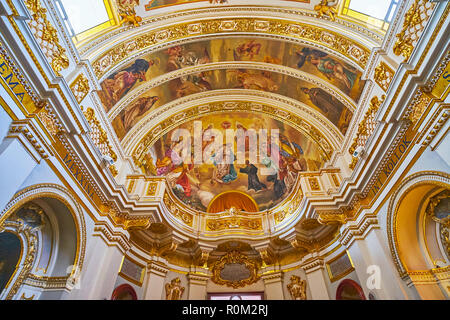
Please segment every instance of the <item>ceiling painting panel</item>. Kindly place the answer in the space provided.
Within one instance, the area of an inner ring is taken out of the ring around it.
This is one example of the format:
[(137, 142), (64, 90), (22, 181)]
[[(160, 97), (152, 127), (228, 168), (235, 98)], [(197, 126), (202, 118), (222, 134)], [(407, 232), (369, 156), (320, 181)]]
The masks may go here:
[(361, 80), (361, 72), (343, 61), (324, 52), (295, 44), (276, 40), (242, 38), (215, 39), (185, 44), (158, 51), (137, 59), (128, 65), (108, 76), (101, 84), (102, 90), (98, 93), (107, 112), (129, 92), (154, 78), (175, 70), (209, 63), (245, 61), (261, 62), (290, 67), (315, 76), (333, 85), (357, 103), (359, 99), (365, 82)]
[[(146, 175), (166, 177), (168, 184), (179, 199), (193, 209), (206, 212), (212, 201), (222, 195), (232, 192), (240, 192), (253, 201), (259, 211), (270, 209), (287, 197), (295, 185), (299, 172), (317, 171), (323, 167), (323, 161), (317, 144), (292, 127), (266, 115), (241, 112), (225, 112), (220, 114), (206, 115), (184, 123), (160, 137), (147, 151), (145, 155), (146, 160), (150, 165), (146, 166)], [(237, 196), (227, 202), (237, 202), (233, 206), (244, 211), (247, 206), (240, 207), (244, 201)], [(275, 131), (278, 136), (277, 141), (271, 138)], [(245, 134), (240, 137), (239, 130)], [(197, 153), (201, 155), (199, 159)]]
[(345, 135), (353, 114), (345, 105), (323, 89), (317, 87), (306, 81), (278, 73), (257, 70), (233, 69), (224, 69), (191, 74), (164, 83), (147, 91), (125, 108), (113, 119), (112, 124), (118, 138), (122, 140), (130, 130), (137, 123), (153, 110), (176, 99), (199, 93), (213, 90), (234, 89), (249, 89), (275, 93), (298, 100), (321, 113)]

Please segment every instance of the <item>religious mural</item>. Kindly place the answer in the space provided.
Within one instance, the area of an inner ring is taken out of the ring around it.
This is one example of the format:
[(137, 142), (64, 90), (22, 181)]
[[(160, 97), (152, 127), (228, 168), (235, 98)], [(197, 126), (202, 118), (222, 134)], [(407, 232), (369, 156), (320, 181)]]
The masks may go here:
[(15, 234), (8, 232), (0, 233), (0, 294), (8, 283), (10, 279), (13, 275), (15, 271), (19, 261), (21, 253), (21, 243), (19, 238)]
[[(274, 40), (238, 38), (216, 39), (191, 43), (162, 50), (136, 60), (126, 67), (109, 75), (101, 84), (102, 89), (99, 95), (107, 112), (129, 92), (155, 77), (180, 69), (208, 63), (226, 61), (252, 61), (283, 65), (298, 69), (323, 79), (336, 87), (356, 102), (359, 100), (364, 84), (360, 79), (361, 73), (351, 66), (324, 52), (290, 43)], [(344, 135), (353, 114), (339, 101), (324, 90), (311, 85), (310, 83), (280, 74), (266, 71), (246, 70), (217, 70), (188, 75), (171, 81), (148, 91), (124, 110), (112, 123), (120, 140), (133, 126), (153, 108), (160, 106), (173, 100), (190, 94), (217, 89), (238, 88), (261, 90), (281, 94), (301, 101), (322, 112)]]
[(235, 89), (240, 88), (258, 90), (275, 93), (299, 100), (324, 115), (345, 135), (353, 114), (345, 105), (323, 89), (315, 87), (305, 81), (278, 73), (256, 70), (226, 70), (222, 69), (196, 73), (172, 80), (161, 85), (150, 89), (122, 110), (111, 122), (118, 138), (122, 140), (132, 127), (136, 124), (152, 110), (176, 99), (198, 93), (218, 89)]
[[(297, 130), (279, 121), (263, 115), (236, 112), (206, 116), (180, 125), (177, 129), (184, 129), (194, 137), (195, 125), (200, 124), (200, 133), (201, 141), (199, 146), (202, 156), (202, 163), (196, 162), (193, 155), (195, 146), (187, 151), (187, 156), (191, 161), (187, 161), (183, 149), (187, 140), (182, 136), (175, 136), (175, 130), (164, 135), (150, 147), (146, 156), (147, 163), (149, 163), (147, 175), (166, 177), (168, 184), (179, 199), (196, 210), (207, 211), (209, 203), (217, 196), (226, 192), (237, 191), (249, 195), (256, 203), (260, 211), (271, 208), (283, 200), (293, 188), (299, 172), (319, 170), (323, 164), (317, 146)], [(261, 129), (267, 129), (267, 135), (258, 135), (256, 140), (251, 140), (250, 134), (245, 135), (245, 144), (239, 144), (238, 135), (234, 135), (231, 143), (226, 138), (227, 129), (231, 129), (237, 132), (240, 128), (244, 133), (253, 132), (259, 133)], [(216, 151), (212, 146), (216, 143), (223, 147), (221, 157), (230, 161), (217, 162)], [(276, 131), (280, 135), (276, 145), (269, 141), (271, 134)], [(213, 134), (214, 130), (222, 134), (222, 142)], [(256, 151), (259, 156), (253, 160), (250, 155)], [(276, 154), (278, 158), (277, 164), (272, 157)], [(194, 143), (195, 138), (189, 142)], [(239, 148), (238, 145), (246, 147)]]

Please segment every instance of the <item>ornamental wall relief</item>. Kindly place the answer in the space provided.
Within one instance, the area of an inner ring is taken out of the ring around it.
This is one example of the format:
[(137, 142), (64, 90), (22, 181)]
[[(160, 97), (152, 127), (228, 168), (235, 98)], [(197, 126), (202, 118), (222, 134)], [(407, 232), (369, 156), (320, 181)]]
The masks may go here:
[(210, 269), (212, 273), (212, 277), (211, 279), (214, 283), (231, 287), (235, 289), (256, 283), (259, 279), (258, 272), (259, 267), (257, 263), (238, 251), (230, 251), (212, 265)]
[(290, 279), (290, 282), (287, 286), (289, 292), (291, 296), (292, 300), (305, 300), (307, 299), (306, 294), (306, 280), (302, 280), (299, 276), (293, 275), (292, 275)]

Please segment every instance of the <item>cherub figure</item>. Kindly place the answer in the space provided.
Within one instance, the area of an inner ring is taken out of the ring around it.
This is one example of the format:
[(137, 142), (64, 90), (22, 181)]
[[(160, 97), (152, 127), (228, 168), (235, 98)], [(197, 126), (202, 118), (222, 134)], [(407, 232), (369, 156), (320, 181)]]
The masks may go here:
[(319, 18), (324, 14), (329, 16), (332, 21), (335, 21), (335, 18), (338, 13), (336, 8), (337, 2), (337, 0), (333, 1), (325, 0), (321, 0), (320, 4), (316, 5), (314, 8), (315, 12), (316, 11)]

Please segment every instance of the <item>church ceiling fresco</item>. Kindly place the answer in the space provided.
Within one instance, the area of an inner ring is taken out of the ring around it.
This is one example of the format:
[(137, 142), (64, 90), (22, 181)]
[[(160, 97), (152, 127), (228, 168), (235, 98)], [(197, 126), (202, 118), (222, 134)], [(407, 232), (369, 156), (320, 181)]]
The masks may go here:
[[(122, 69), (109, 75), (101, 84), (102, 90), (98, 92), (107, 112), (129, 93), (154, 78), (176, 70), (210, 63), (228, 61), (241, 61), (262, 62), (291, 67), (312, 75), (329, 83), (356, 102), (359, 100), (365, 82), (360, 79), (362, 73), (346, 63), (319, 50), (275, 40), (238, 38), (208, 40), (173, 47), (153, 53), (138, 59)], [(325, 115), (344, 135), (353, 113), (329, 93), (305, 81), (275, 72), (242, 69), (240, 70), (215, 70), (184, 76), (148, 90), (124, 109), (111, 121), (119, 139), (123, 138), (136, 123), (152, 110), (178, 98), (192, 94), (211, 90), (240, 88), (261, 90), (280, 94), (300, 101)]]
[(102, 90), (100, 94), (106, 111), (110, 110), (114, 105), (130, 91), (144, 84), (151, 79), (171, 71), (208, 63), (220, 62), (249, 61), (270, 63), (290, 67), (318, 77), (336, 87), (356, 102), (358, 102), (365, 82), (360, 80), (362, 73), (340, 59), (319, 50), (283, 41), (264, 39), (237, 38), (205, 40), (173, 47), (155, 52), (137, 59), (128, 65), (110, 75), (101, 82)]
[[(228, 112), (219, 114), (204, 116), (182, 124), (177, 128), (164, 135), (148, 148), (145, 159), (150, 165), (146, 167), (145, 175), (166, 177), (169, 186), (180, 200), (193, 209), (206, 212), (211, 201), (219, 195), (233, 191), (249, 195), (255, 202), (259, 211), (270, 209), (287, 197), (294, 186), (299, 172), (318, 170), (324, 165), (317, 145), (295, 129), (279, 121), (265, 115), (240, 112)], [(196, 161), (195, 141), (199, 141), (194, 134), (195, 130), (200, 133), (201, 141), (197, 146), (201, 152), (201, 161)], [(242, 136), (236, 134), (240, 128), (245, 133), (256, 132), (256, 141), (250, 135)], [(179, 135), (178, 129), (185, 129), (190, 135), (189, 139)], [(271, 134), (278, 132), (279, 139), (271, 141)], [(216, 130), (222, 134), (222, 142), (217, 135), (212, 133)], [(235, 197), (236, 203), (235, 207), (239, 209), (239, 197)], [(235, 133), (227, 139), (227, 130)], [(267, 134), (261, 134), (260, 128), (267, 130)], [(221, 162), (217, 156), (219, 153), (225, 161)], [(191, 148), (184, 149), (186, 141)], [(215, 145), (221, 146), (221, 151), (217, 151)], [(252, 159), (252, 154), (258, 155)]]
[[(145, 11), (148, 11), (162, 7), (171, 6), (180, 4), (200, 2), (206, 2), (208, 1), (202, 0), (149, 0), (143, 1), (145, 0), (117, 0), (120, 2), (130, 2), (134, 1), (137, 6), (139, 2), (144, 5)], [(225, 0), (209, 0), (208, 2), (211, 3), (226, 3), (229, 1)], [(311, 1), (309, 0), (286, 0), (291, 2), (308, 3)]]

